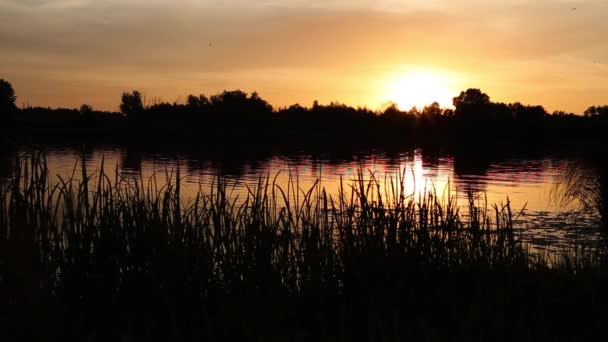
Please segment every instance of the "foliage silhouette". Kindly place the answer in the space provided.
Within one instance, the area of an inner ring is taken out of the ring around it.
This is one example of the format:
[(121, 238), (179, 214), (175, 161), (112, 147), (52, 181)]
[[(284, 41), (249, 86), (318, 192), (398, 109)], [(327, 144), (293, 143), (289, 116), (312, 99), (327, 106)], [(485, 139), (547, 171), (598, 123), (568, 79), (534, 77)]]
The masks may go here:
[(0, 79), (0, 121), (7, 125), (13, 121), (13, 117), (15, 113), (16, 109), (16, 104), (15, 106), (16, 98), (15, 93), (13, 88), (11, 84), (3, 79)]
[[(559, 111), (549, 114), (542, 106), (492, 102), (489, 95), (476, 88), (469, 88), (453, 99), (454, 109), (440, 107), (437, 102), (420, 109), (403, 110), (390, 102), (380, 110), (357, 108), (336, 102), (325, 105), (315, 101), (310, 108), (297, 104), (283, 108), (275, 108), (255, 92), (251, 94), (238, 90), (226, 91), (213, 95), (188, 95), (184, 103), (156, 102), (150, 105), (145, 105), (140, 91), (122, 93), (119, 113), (94, 111), (91, 107), (83, 107), (79, 110), (29, 107), (16, 110), (14, 117), (18, 128), (13, 134), (17, 137), (41, 137), (103, 139), (118, 141), (159, 142), (160, 135), (164, 143), (182, 143), (196, 141), (206, 146), (217, 147), (228, 139), (251, 147), (260, 146), (265, 149), (271, 146), (293, 148), (309, 147), (315, 149), (386, 146), (403, 144), (438, 145), (465, 145), (476, 144), (482, 140), (489, 146), (499, 144), (517, 144), (522, 145), (558, 143), (567, 141), (580, 142), (603, 142), (608, 124), (607, 106), (594, 106), (585, 111), (585, 115), (576, 115)], [(8, 108), (13, 108), (14, 94), (9, 83), (5, 97)]]
[(461, 105), (472, 104), (470, 105), (477, 104), (490, 104), (490, 97), (479, 89), (475, 88), (470, 88), (465, 91), (462, 91), (459, 96), (453, 98), (453, 104), (457, 109)]
[(481, 123), (488, 120), (488, 115), (491, 110), (491, 106), (490, 97), (486, 94), (475, 88), (471, 88), (464, 91), (462, 91), (459, 96), (453, 98), (453, 104), (455, 108), (455, 116), (459, 119), (468, 121), (467, 124), (471, 121)]
[(134, 117), (142, 113), (144, 108), (140, 91), (134, 91), (131, 93), (126, 93), (126, 92), (122, 94), (122, 102), (120, 105), (120, 109), (122, 113), (128, 117)]
[(587, 117), (595, 117), (603, 119), (608, 119), (608, 105), (603, 105), (605, 106), (592, 106), (585, 110), (584, 115)]

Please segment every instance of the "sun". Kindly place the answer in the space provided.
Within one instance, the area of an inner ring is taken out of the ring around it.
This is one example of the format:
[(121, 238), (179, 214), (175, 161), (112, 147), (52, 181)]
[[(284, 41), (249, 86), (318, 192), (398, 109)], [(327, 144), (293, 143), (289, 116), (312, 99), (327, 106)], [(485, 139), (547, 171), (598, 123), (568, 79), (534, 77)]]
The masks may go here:
[(445, 75), (436, 72), (425, 70), (417, 70), (398, 75), (388, 83), (388, 100), (394, 102), (402, 110), (408, 110), (414, 107), (420, 109), (434, 102), (438, 102), (441, 107), (452, 107), (452, 99), (455, 94), (453, 90), (449, 86), (449, 78)]

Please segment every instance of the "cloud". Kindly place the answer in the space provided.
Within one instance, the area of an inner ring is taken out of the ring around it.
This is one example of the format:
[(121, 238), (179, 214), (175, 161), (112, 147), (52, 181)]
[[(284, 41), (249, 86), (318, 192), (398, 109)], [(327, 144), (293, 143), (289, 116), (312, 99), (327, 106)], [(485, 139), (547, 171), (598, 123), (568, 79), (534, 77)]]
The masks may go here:
[(0, 0), (0, 5), (9, 8), (17, 9), (21, 9), (54, 10), (62, 10), (74, 8), (81, 8), (89, 6), (93, 2), (90, 0)]
[(607, 5), (582, 1), (577, 4), (577, 14), (571, 13), (569, 2), (541, 0), (532, 4), (520, 0), (497, 4), (478, 0), (456, 1), (347, 1), (341, 0), (319, 1), (255, 1), (133, 0), (127, 1), (105, 0), (90, 1), (80, 0), (0, 0), (0, 74), (7, 79), (40, 80), (41, 84), (76, 82), (82, 87), (96, 86), (103, 90), (154, 83), (167, 84), (164, 89), (183, 89), (198, 84), (210, 89), (237, 84), (240, 77), (253, 87), (257, 84), (268, 89), (298, 89), (313, 96), (316, 90), (339, 92), (339, 85), (325, 78), (315, 83), (306, 75), (337, 75), (344, 84), (343, 75), (362, 82), (403, 65), (416, 64), (430, 65), (472, 75), (471, 79), (489, 86), (505, 83), (513, 88), (527, 80), (537, 85), (577, 78), (576, 71), (591, 69), (589, 61), (606, 59), (608, 24), (604, 19), (608, 13)]

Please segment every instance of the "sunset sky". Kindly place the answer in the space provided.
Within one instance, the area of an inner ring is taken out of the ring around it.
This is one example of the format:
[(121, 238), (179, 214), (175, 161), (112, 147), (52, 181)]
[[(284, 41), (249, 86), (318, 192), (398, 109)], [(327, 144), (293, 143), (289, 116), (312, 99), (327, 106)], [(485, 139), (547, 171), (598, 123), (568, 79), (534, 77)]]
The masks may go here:
[(311, 0), (200, 0), (0, 0), (0, 77), (11, 82), (18, 96), (18, 104), (57, 107), (75, 107), (88, 103), (99, 109), (118, 110), (121, 92), (139, 89), (148, 100), (181, 101), (189, 94), (213, 94), (226, 89), (239, 89), (249, 92), (256, 91), (276, 107), (298, 103), (309, 107), (315, 99), (322, 103), (333, 101), (376, 109), (390, 99), (406, 106), (427, 101), (433, 89), (442, 105), (449, 105), (450, 97), (469, 87), (481, 88), (495, 101), (541, 104), (549, 111), (558, 109), (580, 113), (590, 105), (608, 104), (608, 1), (600, 0), (510, 0), (498, 1), (476, 0)]

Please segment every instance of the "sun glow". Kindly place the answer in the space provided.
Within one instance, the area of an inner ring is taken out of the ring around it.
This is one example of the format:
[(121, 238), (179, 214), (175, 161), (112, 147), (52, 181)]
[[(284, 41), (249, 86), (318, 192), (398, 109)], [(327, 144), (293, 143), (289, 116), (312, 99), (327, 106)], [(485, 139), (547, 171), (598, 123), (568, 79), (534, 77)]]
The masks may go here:
[(390, 81), (387, 91), (388, 96), (388, 100), (394, 102), (402, 110), (408, 110), (414, 107), (421, 108), (434, 102), (438, 102), (441, 107), (452, 107), (452, 98), (457, 95), (453, 89), (449, 86), (449, 80), (447, 76), (439, 73), (423, 70), (416, 70), (399, 75)]

